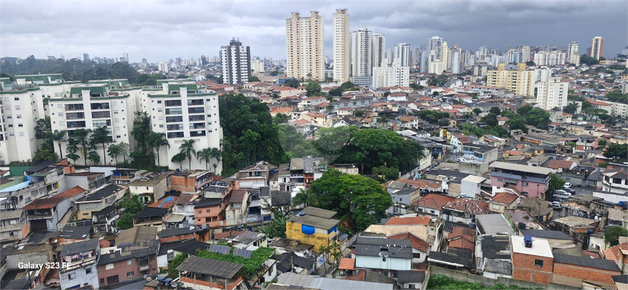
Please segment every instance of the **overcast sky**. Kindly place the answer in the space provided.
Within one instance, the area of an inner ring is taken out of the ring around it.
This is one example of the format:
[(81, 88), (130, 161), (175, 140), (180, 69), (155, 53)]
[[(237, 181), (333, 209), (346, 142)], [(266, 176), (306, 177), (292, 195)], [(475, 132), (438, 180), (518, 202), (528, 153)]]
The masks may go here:
[(352, 32), (363, 27), (386, 35), (386, 45), (390, 48), (401, 42), (410, 43), (413, 49), (420, 45), (426, 45), (430, 36), (439, 35), (451, 46), (456, 45), (466, 50), (476, 50), (483, 45), (500, 50), (521, 45), (555, 45), (564, 48), (571, 40), (580, 42), (580, 54), (585, 53), (593, 36), (601, 36), (605, 38), (604, 56), (614, 56), (628, 45), (628, 1), (624, 0), (455, 0), (414, 0), (302, 1), (298, 0), (194, 1), (144, 1), (138, 0), (86, 1), (0, 0), (0, 55), (26, 58), (31, 54), (43, 59), (48, 55), (71, 57), (82, 57), (83, 52), (93, 57), (119, 57), (126, 51), (133, 63), (145, 58), (151, 63), (181, 57), (217, 56), (221, 45), (227, 45), (232, 37), (239, 37), (243, 44), (250, 46), (252, 55), (277, 59), (285, 59), (285, 19), (290, 17), (291, 12), (300, 12), (302, 16), (309, 16), (311, 10), (316, 10), (325, 18), (326, 54), (331, 57), (332, 31), (332, 16), (336, 8), (348, 8)]

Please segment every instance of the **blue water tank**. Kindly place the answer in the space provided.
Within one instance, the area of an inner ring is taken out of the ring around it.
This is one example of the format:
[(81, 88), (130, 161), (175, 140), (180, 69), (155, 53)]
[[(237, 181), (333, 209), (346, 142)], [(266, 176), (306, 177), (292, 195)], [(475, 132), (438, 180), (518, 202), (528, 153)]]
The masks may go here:
[(163, 283), (165, 279), (165, 277), (163, 277), (159, 276), (157, 280), (158, 280), (159, 283)]
[(594, 233), (594, 230), (592, 229), (588, 229), (587, 231), (587, 235), (588, 233), (589, 235)]
[(31, 179), (30, 175), (26, 175), (25, 177), (26, 181), (31, 181)]
[(173, 279), (171, 278), (167, 278), (165, 281), (165, 285), (170, 285)]
[(532, 236), (528, 235), (524, 235), (524, 242), (526, 246), (527, 247), (531, 247), (532, 243)]

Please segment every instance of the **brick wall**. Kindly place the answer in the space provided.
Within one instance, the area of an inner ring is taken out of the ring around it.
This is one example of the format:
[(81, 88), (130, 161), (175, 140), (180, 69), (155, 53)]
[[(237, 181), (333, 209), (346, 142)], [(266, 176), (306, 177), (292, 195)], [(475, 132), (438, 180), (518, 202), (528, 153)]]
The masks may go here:
[[(98, 268), (99, 287), (107, 286), (107, 277), (118, 275), (119, 283), (144, 277), (142, 272), (146, 271), (150, 274), (157, 274), (158, 272), (157, 262), (156, 255), (151, 255), (149, 258), (149, 266), (147, 270), (145, 269), (140, 270), (138, 258), (130, 258), (131, 262), (129, 265), (127, 260), (120, 261), (113, 263), (115, 268), (107, 270), (106, 267), (108, 265), (99, 265)], [(133, 275), (129, 276), (126, 275), (131, 272), (133, 272)]]
[[(553, 258), (544, 257), (529, 255), (518, 253), (512, 253), (513, 273), (513, 279), (544, 284), (548, 284), (552, 282), (553, 262)], [(539, 260), (543, 262), (542, 266), (535, 265), (535, 260)]]
[(180, 235), (167, 237), (165, 238), (160, 238), (160, 243), (165, 243), (177, 241), (192, 239), (195, 239), (195, 234), (193, 233), (189, 233), (191, 234)]
[(603, 283), (613, 284), (612, 276), (621, 275), (621, 272), (611, 271), (581, 267), (581, 266), (558, 263), (554, 263), (554, 275), (558, 275), (568, 277)]

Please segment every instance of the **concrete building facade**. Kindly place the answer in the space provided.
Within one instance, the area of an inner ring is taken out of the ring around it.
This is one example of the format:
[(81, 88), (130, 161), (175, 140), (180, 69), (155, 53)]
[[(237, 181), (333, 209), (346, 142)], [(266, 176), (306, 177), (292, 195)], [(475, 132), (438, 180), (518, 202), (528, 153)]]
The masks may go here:
[(349, 80), (351, 69), (351, 43), (350, 22), (350, 18), (347, 9), (337, 9), (333, 16), (333, 59), (334, 63), (333, 70), (333, 80), (342, 83)]
[(293, 12), (291, 18), (286, 19), (286, 33), (287, 67), (286, 74), (288, 78), (320, 80), (321, 81), (325, 79), (325, 60), (324, 51), (325, 47), (324, 40), (324, 18), (318, 14), (318, 11), (311, 11), (311, 17), (300, 17), (299, 13)]

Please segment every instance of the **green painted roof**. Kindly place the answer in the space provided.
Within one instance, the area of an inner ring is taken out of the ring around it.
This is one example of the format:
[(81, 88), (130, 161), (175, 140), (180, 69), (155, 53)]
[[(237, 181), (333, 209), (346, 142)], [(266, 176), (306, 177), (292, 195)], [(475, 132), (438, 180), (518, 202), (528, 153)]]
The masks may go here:
[(70, 93), (71, 96), (77, 94), (81, 94), (83, 90), (89, 90), (91, 94), (98, 93), (99, 93), (104, 96), (107, 96), (107, 84), (90, 84), (88, 85), (76, 86), (71, 88)]
[(130, 87), (129, 81), (126, 79), (110, 79), (108, 80), (91, 80), (90, 79), (89, 84), (106, 84), (110, 88), (118, 89), (122, 88), (126, 88)]
[(50, 81), (63, 81), (63, 79), (62, 74), (37, 74), (33, 75), (16, 75), (15, 78), (18, 79), (23, 79), (28, 82), (46, 84), (50, 84)]
[(195, 83), (189, 84), (191, 83), (186, 83), (182, 84), (178, 83), (171, 83), (169, 84), (168, 85), (168, 93), (171, 94), (172, 94), (173, 91), (179, 91), (179, 92), (183, 89), (181, 88), (185, 88), (186, 91), (191, 91), (198, 92), (198, 87)]
[(0, 185), (0, 190), (11, 187), (15, 185), (19, 184), (25, 181), (26, 181), (24, 176), (20, 176), (22, 177), (15, 177), (14, 180), (8, 183)]
[[(179, 94), (169, 94), (165, 95), (155, 94), (149, 94), (148, 97), (153, 98), (177, 98), (182, 96)], [(188, 94), (188, 97), (198, 97), (211, 96), (215, 96), (218, 94), (214, 93), (206, 93), (202, 94)]]

